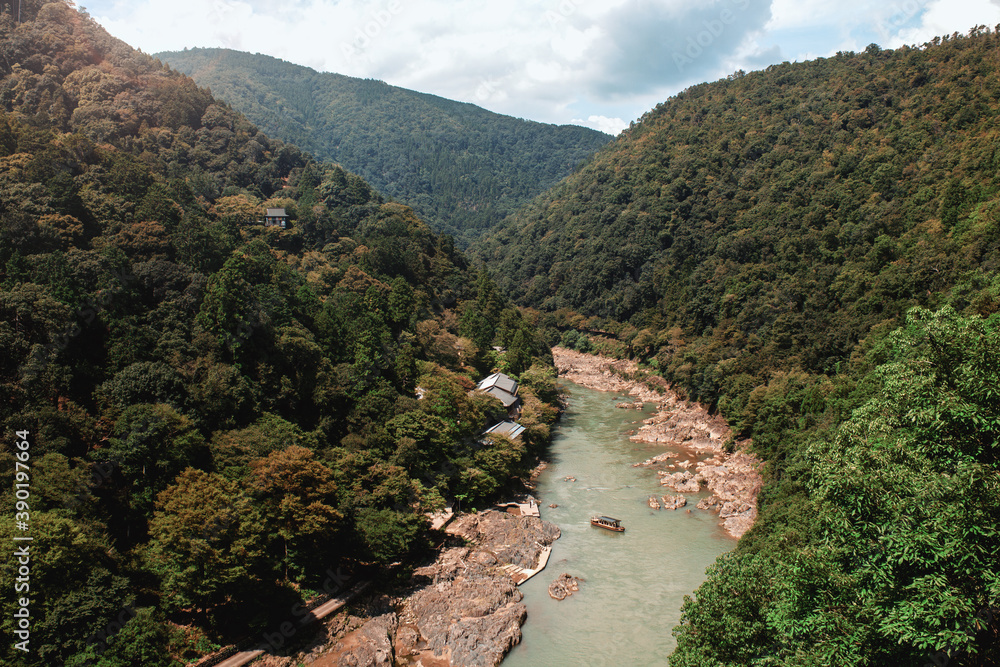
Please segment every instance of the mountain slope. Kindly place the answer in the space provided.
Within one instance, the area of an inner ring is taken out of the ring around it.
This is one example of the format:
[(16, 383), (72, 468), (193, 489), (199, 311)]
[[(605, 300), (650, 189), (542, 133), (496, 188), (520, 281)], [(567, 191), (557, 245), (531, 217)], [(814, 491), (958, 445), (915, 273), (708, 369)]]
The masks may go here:
[[(534, 329), (456, 249), (450, 238), (438, 236), (406, 206), (386, 201), (361, 178), (335, 165), (315, 163), (295, 147), (272, 139), (185, 76), (128, 47), (64, 2), (29, 2), (18, 25), (0, 13), (0, 407), (5, 444), (0, 454), (8, 491), (0, 496), (0, 511), (20, 522), (3, 521), (0, 531), (7, 543), (28, 546), (27, 557), (1, 559), (3, 634), (0, 663), (13, 666), (81, 665), (166, 667), (191, 663), (211, 648), (282, 626), (337, 570), (338, 587), (348, 574), (386, 581), (387, 564), (422, 559), (428, 547), (425, 513), (456, 493), (478, 504), (525, 471), (528, 457), (544, 444), (556, 411), (536, 397), (536, 389), (555, 394)], [(480, 438), (482, 428), (506, 413), (498, 399), (469, 390), (496, 365), (520, 377), (525, 431), (518, 441)], [(291, 219), (289, 229), (252, 224), (269, 208), (284, 208)]]
[(307, 149), (319, 158), (333, 160), (366, 178), (375, 188), (410, 205), (437, 228), (467, 242), (552, 185), (610, 140), (606, 134), (576, 126), (555, 126), (499, 115), (478, 107), (369, 80), (319, 72), (270, 57), (222, 49), (193, 49), (156, 54), (159, 58), (208, 87), (268, 133)]
[(695, 87), (660, 105), (578, 171), (494, 230), (471, 249), (515, 299), (543, 310), (538, 320), (551, 339), (631, 356), (670, 381), (674, 388), (717, 409), (735, 426), (735, 447), (750, 447), (765, 462), (757, 523), (709, 570), (707, 580), (684, 605), (671, 667), (936, 665), (1000, 665), (1000, 569), (995, 546), (1000, 540), (1000, 162), (1000, 34), (979, 28), (919, 47), (885, 51), (877, 47), (806, 63), (785, 64)]
[(984, 314), (995, 306), (977, 290), (1000, 265), (998, 217), (998, 71), (991, 65), (997, 37), (990, 33), (947, 40), (925, 49), (878, 50), (780, 66), (693, 88), (660, 105), (582, 169), (525, 208), (473, 248), (504, 288), (522, 303), (547, 310), (567, 308), (585, 315), (631, 323), (625, 342), (630, 343), (645, 328), (640, 350), (694, 397), (714, 402), (738, 374), (759, 375), (771, 368), (832, 371), (876, 324), (894, 322), (911, 305), (940, 305), (953, 285), (964, 284), (961, 309), (974, 300)]

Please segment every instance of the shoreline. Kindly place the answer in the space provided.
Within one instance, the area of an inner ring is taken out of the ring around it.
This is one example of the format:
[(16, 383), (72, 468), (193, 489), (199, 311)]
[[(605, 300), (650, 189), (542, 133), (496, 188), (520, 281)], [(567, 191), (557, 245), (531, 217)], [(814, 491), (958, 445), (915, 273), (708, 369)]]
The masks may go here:
[[(656, 403), (657, 411), (629, 438), (634, 441), (657, 444), (681, 450), (688, 458), (672, 463), (681, 456), (669, 451), (633, 465), (647, 467), (657, 466), (662, 485), (682, 494), (699, 491), (703, 484), (713, 495), (698, 503), (698, 508), (717, 512), (726, 533), (737, 539), (752, 527), (757, 515), (757, 498), (762, 482), (759, 472), (760, 461), (747, 450), (750, 440), (738, 441), (732, 453), (725, 452), (723, 445), (733, 436), (728, 424), (720, 415), (710, 415), (705, 407), (699, 403), (681, 400), (662, 379), (652, 376), (634, 380), (641, 372), (635, 362), (579, 352), (557, 346), (551, 349), (559, 377), (592, 389), (624, 394), (635, 399), (632, 403), (622, 403), (617, 407), (638, 409), (647, 403)], [(659, 386), (655, 389), (646, 384), (647, 380)]]
[(357, 603), (357, 607), (330, 619), (314, 642), (290, 656), (265, 656), (257, 662), (264, 667), (336, 667), (347, 664), (363, 667), (381, 667), (396, 664), (422, 665), (426, 667), (457, 667), (461, 665), (497, 667), (512, 647), (521, 641), (521, 627), (528, 616), (518, 585), (546, 567), (552, 543), (560, 537), (559, 527), (536, 516), (522, 516), (493, 508), (474, 513), (459, 512), (437, 533), (445, 539), (432, 560), (413, 570), (409, 583), (382, 590)]

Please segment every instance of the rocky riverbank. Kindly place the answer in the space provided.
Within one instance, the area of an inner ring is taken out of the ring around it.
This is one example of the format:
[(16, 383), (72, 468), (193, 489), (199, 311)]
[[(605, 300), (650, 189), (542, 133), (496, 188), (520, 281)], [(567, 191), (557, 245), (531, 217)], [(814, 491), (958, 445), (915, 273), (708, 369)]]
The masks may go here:
[(756, 498), (761, 486), (758, 460), (746, 450), (747, 441), (737, 442), (734, 453), (727, 453), (722, 446), (733, 436), (723, 417), (709, 414), (702, 404), (681, 400), (661, 378), (645, 376), (634, 362), (581, 353), (555, 346), (553, 354), (559, 376), (592, 389), (622, 393), (632, 397), (632, 401), (618, 405), (628, 408), (640, 408), (647, 403), (656, 404), (657, 412), (643, 423), (631, 440), (660, 444), (680, 451), (668, 451), (635, 465), (660, 467), (661, 484), (681, 493), (699, 492), (703, 484), (713, 495), (698, 503), (699, 508), (718, 512), (724, 527), (733, 537), (739, 537), (752, 526), (757, 514)]
[(520, 641), (526, 609), (511, 573), (518, 568), (534, 569), (542, 551), (561, 535), (557, 526), (537, 518), (490, 510), (478, 513), (459, 515), (446, 529), (450, 541), (432, 563), (414, 570), (411, 588), (397, 596), (382, 596), (369, 600), (357, 616), (346, 615), (329, 627), (328, 640), (311, 653), (290, 658), (281, 666), (303, 664), (313, 667), (394, 667), (401, 664), (416, 667), (496, 667), (510, 649)]

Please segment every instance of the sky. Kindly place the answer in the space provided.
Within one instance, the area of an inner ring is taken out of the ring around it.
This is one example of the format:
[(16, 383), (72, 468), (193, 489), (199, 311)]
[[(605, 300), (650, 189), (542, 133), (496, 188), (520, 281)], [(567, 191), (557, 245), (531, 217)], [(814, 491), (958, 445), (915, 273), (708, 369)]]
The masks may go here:
[(753, 71), (777, 63), (809, 60), (843, 51), (860, 51), (873, 42), (885, 48), (922, 44), (937, 36), (1000, 23), (1000, 0), (502, 0), (192, 0), (77, 0), (77, 4), (115, 36), (148, 54), (194, 47), (220, 47), (265, 54), (321, 71), (382, 80), (390, 84), (478, 105), (499, 113), (548, 123), (585, 125), (614, 135), (659, 103), (693, 84), (720, 79), (738, 70)]

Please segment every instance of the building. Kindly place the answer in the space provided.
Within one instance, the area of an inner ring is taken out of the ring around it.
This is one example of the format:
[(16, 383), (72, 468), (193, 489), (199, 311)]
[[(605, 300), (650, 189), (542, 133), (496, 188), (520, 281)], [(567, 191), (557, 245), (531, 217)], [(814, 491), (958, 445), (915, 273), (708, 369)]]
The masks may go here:
[(268, 208), (264, 220), (265, 227), (272, 227), (276, 226), (283, 229), (287, 228), (288, 217), (284, 208)]
[(477, 389), (484, 391), (499, 399), (508, 411), (517, 406), (519, 402), (517, 395), (518, 389), (518, 382), (512, 378), (502, 373), (494, 373), (483, 380), (477, 385)]
[(482, 435), (488, 435), (492, 434), (499, 435), (503, 435), (513, 440), (517, 439), (526, 428), (514, 421), (506, 420), (498, 423), (486, 430)]

